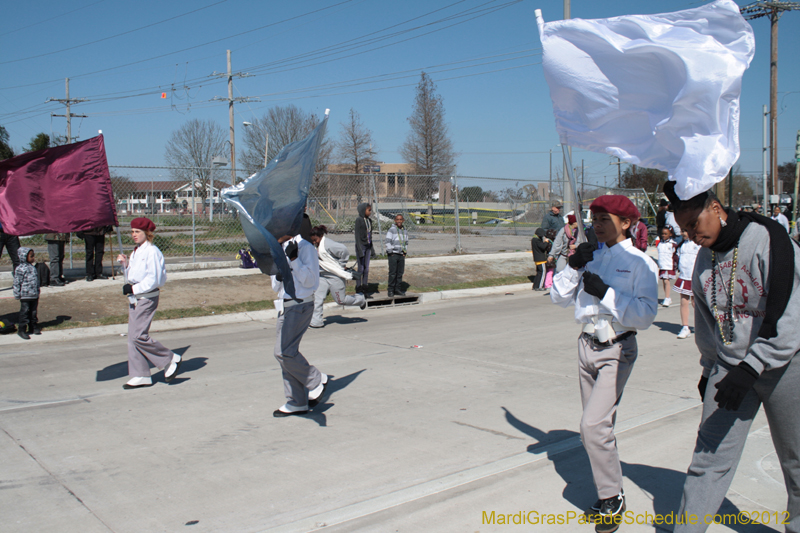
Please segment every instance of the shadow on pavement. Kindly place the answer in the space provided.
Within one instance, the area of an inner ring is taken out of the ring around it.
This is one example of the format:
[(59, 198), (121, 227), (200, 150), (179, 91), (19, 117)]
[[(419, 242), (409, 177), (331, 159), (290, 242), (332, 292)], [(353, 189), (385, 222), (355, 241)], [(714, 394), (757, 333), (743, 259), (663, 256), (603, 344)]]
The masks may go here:
[[(565, 499), (579, 509), (587, 509), (597, 498), (588, 457), (582, 445), (575, 449), (569, 444), (580, 444), (580, 434), (574, 431), (558, 429), (545, 432), (520, 420), (503, 407), (506, 420), (512, 427), (533, 438), (539, 442), (527, 446), (528, 453), (545, 454), (566, 484), (562, 493)], [(623, 476), (627, 478), (649, 496), (653, 503), (653, 512), (661, 516), (678, 512), (684, 483), (686, 476), (685, 472), (664, 468), (621, 461)], [(775, 531), (765, 526), (753, 524), (727, 525), (737, 533), (755, 533)], [(731, 501), (725, 498), (719, 510), (719, 514), (738, 514), (739, 510)], [(672, 531), (672, 526), (654, 526), (656, 531)], [(633, 510), (637, 514), (645, 511)]]
[(336, 379), (331, 375), (328, 376), (329, 380), (320, 404), (310, 410), (304, 417), (315, 421), (322, 427), (327, 427), (327, 420), (325, 412), (335, 405), (329, 401), (332, 394), (344, 389), (357, 379), (359, 375), (367, 369), (363, 369), (340, 378)]
[(361, 317), (329, 316), (325, 320), (325, 324), (328, 325), (335, 324), (340, 325), (344, 325), (358, 323), (364, 323), (368, 321), (367, 319)]
[(656, 321), (652, 325), (658, 327), (661, 331), (665, 331), (676, 335), (680, 333), (682, 327), (680, 324), (676, 324)]

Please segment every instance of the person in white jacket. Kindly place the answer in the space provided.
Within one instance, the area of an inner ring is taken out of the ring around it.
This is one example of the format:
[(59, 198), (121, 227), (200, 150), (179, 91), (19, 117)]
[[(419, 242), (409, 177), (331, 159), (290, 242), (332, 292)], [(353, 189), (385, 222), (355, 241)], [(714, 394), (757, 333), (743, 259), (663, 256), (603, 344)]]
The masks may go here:
[(319, 286), (314, 295), (314, 310), (310, 326), (312, 328), (324, 328), (323, 311), (323, 305), (325, 299), (330, 292), (337, 304), (344, 306), (359, 306), (362, 310), (366, 308), (366, 300), (364, 294), (346, 295), (345, 280), (361, 279), (360, 272), (349, 270), (345, 268), (350, 255), (346, 246), (327, 237), (327, 228), (323, 225), (311, 228), (309, 240), (317, 248), (319, 260), (320, 272)]
[(165, 369), (164, 377), (166, 382), (171, 382), (177, 374), (181, 363), (181, 356), (171, 351), (149, 336), (149, 329), (159, 301), (160, 289), (166, 282), (166, 270), (163, 256), (159, 249), (153, 244), (155, 225), (152, 221), (144, 217), (131, 220), (131, 235), (136, 246), (129, 259), (123, 254), (119, 254), (117, 259), (125, 269), (127, 282), (123, 287), (123, 294), (129, 297), (128, 349), (128, 367), (130, 379), (122, 388), (129, 389), (148, 387), (153, 384), (148, 361), (160, 369)]

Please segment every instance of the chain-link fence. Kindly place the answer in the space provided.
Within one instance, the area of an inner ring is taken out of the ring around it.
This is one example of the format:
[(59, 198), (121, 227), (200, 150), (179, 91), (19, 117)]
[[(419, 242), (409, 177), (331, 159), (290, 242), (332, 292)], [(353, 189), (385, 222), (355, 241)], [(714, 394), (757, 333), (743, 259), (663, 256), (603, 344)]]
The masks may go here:
[[(324, 224), (333, 238), (354, 251), (354, 224), (360, 203), (371, 203), (373, 210), (375, 252), (384, 254), (383, 237), (397, 214), (403, 214), (410, 238), (409, 251), (410, 255), (438, 255), (452, 253), (489, 253), (529, 249), (531, 237), (549, 210), (552, 199), (564, 199), (565, 185), (562, 181), (542, 181), (456, 176), (430, 176), (386, 173), (362, 174), (320, 173), (315, 175), (309, 196), (308, 213), (314, 225)], [(169, 262), (234, 261), (239, 250), (248, 246), (236, 212), (219, 198), (219, 191), (248, 177), (243, 171), (233, 177), (230, 169), (111, 166), (112, 183), (120, 227), (127, 228), (134, 217), (147, 216), (158, 225), (155, 242)], [(625, 190), (586, 185), (579, 192), (584, 208), (583, 218), (588, 219), (588, 206), (594, 198), (607, 193), (624, 194), (635, 202), (644, 216), (655, 217), (647, 193), (642, 190)], [(84, 259), (84, 242), (74, 235), (67, 247), (67, 267), (81, 267)], [(47, 246), (42, 235), (23, 238), (23, 245), (35, 248), (38, 258), (46, 258)], [(128, 252), (134, 247), (128, 232), (123, 230), (123, 251)], [(113, 235), (107, 239), (107, 251), (118, 253), (117, 238)], [(0, 264), (11, 265), (4, 254)]]

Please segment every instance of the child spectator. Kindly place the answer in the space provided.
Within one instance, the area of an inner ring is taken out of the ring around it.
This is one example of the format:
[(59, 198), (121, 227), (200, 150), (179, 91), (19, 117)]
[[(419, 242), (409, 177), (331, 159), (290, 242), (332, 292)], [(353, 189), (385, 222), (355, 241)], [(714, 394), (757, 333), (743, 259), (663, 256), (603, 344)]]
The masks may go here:
[(390, 227), (386, 234), (385, 243), (388, 260), (388, 266), (389, 272), (388, 279), (387, 296), (392, 299), (395, 295), (400, 296), (405, 296), (405, 292), (401, 290), (405, 259), (408, 248), (408, 236), (407, 231), (404, 227), (404, 218), (402, 214), (397, 214), (394, 219), (394, 225)]
[(18, 334), (22, 339), (30, 340), (29, 334), (41, 334), (40, 329), (35, 326), (38, 324), (37, 311), (40, 291), (38, 275), (34, 266), (35, 261), (34, 252), (31, 248), (19, 247), (18, 254), (20, 263), (14, 274), (13, 293), (14, 298), (20, 300), (21, 305), (19, 314), (18, 329)]
[(535, 234), (531, 241), (531, 248), (536, 270), (535, 277), (533, 283), (532, 289), (536, 291), (545, 291), (544, 285), (545, 277), (544, 271), (547, 260), (547, 255), (551, 246), (551, 242), (546, 236), (546, 231), (541, 227), (536, 229)]
[(689, 325), (689, 308), (691, 303), (693, 306), (692, 279), (695, 261), (701, 246), (696, 244), (690, 239), (686, 230), (683, 230), (682, 234), (683, 240), (677, 251), (679, 260), (678, 263), (679, 274), (678, 279), (673, 286), (673, 290), (681, 295), (680, 306), (680, 313), (682, 328), (678, 335), (679, 340), (687, 338), (692, 334)]
[(371, 256), (373, 252), (372, 233), (372, 222), (370, 218), (372, 211), (370, 203), (360, 203), (357, 208), (359, 217), (355, 221), (354, 229), (356, 253), (358, 269), (362, 276), (361, 280), (361, 284), (356, 286), (356, 292), (363, 293), (366, 298), (371, 298), (368, 292), (368, 285), (369, 267)]
[(657, 247), (658, 255), (659, 279), (662, 279), (665, 297), (662, 303), (663, 307), (668, 307), (671, 303), (670, 292), (671, 280), (676, 278), (676, 257), (677, 244), (674, 239), (674, 235), (671, 225), (665, 225), (661, 232), (661, 238)]

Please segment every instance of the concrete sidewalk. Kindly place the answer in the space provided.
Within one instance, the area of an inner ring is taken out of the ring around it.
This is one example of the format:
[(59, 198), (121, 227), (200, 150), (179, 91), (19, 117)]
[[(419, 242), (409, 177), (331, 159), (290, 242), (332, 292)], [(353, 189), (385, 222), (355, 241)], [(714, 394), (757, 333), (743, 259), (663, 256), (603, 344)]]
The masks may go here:
[[(577, 436), (580, 413), (575, 342), (578, 332), (571, 311), (554, 307), (543, 294), (524, 289), (512, 295), (500, 294), (330, 317), (329, 326), (306, 333), (301, 351), (324, 372), (333, 375), (327, 400), (304, 418), (274, 419), (270, 413), (283, 402), (279, 368), (272, 356), (275, 320), (256, 320), (188, 330), (162, 331), (154, 337), (185, 356), (181, 374), (170, 386), (159, 380), (154, 387), (126, 392), (126, 340), (118, 335), (7, 346), (0, 352), (0, 455), (4, 458), (0, 497), (4, 531), (114, 532), (171, 531), (315, 531), (484, 532), (509, 530), (496, 522), (498, 514), (579, 512), (596, 499), (586, 457)], [(629, 508), (635, 513), (676, 511), (685, 472), (691, 457), (700, 412), (695, 385), (700, 372), (694, 341), (677, 339), (678, 308), (661, 309), (654, 326), (638, 335), (640, 354), (619, 410), (618, 434)], [(764, 417), (758, 416), (724, 509), (730, 512), (783, 511), (787, 497)], [(531, 525), (510, 529), (522, 531), (593, 531), (573, 523), (569, 525)], [(777, 529), (752, 526), (713, 526), (710, 531), (752, 532)], [(620, 531), (654, 531), (653, 526), (623, 525)], [(485, 523), (494, 511), (495, 525)]]

